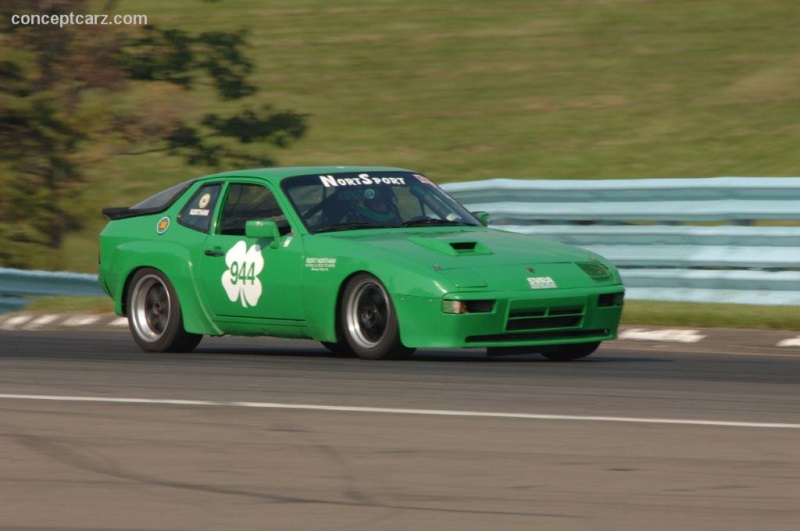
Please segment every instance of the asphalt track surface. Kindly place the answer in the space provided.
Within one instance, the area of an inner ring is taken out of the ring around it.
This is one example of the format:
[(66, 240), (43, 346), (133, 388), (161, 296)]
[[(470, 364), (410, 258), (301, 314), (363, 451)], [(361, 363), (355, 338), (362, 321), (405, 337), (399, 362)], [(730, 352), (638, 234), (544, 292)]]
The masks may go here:
[(375, 362), (335, 358), (314, 343), (232, 338), (206, 339), (194, 354), (156, 355), (141, 353), (126, 332), (2, 331), (0, 345), (0, 530), (159, 530), (595, 530), (798, 530), (800, 522), (800, 352), (743, 352), (705, 347), (702, 352), (613, 342), (579, 363), (553, 363), (536, 356), (486, 358), (481, 351), (423, 351), (408, 362)]

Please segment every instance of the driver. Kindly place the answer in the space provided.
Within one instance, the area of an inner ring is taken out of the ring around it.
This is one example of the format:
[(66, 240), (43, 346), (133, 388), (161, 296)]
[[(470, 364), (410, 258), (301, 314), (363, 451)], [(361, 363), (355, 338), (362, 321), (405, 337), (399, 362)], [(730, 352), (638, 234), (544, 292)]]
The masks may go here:
[(395, 225), (400, 223), (401, 219), (395, 203), (396, 198), (391, 188), (387, 186), (381, 186), (373, 188), (367, 188), (363, 193), (355, 208), (356, 217), (365, 221), (378, 223), (388, 225)]

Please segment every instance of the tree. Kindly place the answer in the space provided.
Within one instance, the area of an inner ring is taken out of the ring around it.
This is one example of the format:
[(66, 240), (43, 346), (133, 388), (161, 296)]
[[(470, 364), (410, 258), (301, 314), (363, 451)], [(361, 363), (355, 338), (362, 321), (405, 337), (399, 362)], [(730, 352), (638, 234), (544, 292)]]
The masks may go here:
[[(89, 149), (112, 133), (126, 141), (113, 155), (126, 156), (160, 152), (181, 157), (187, 164), (212, 167), (252, 165), (268, 166), (276, 163), (272, 157), (247, 149), (247, 145), (286, 147), (306, 134), (306, 116), (292, 111), (276, 111), (267, 105), (255, 108), (244, 104), (258, 91), (249, 79), (254, 67), (244, 53), (247, 35), (242, 32), (205, 32), (196, 34), (151, 24), (139, 27), (80, 25), (16, 25), (11, 22), (13, 14), (65, 15), (88, 12), (86, 0), (5, 0), (0, 10), (0, 226), (0, 265), (19, 267), (45, 267), (67, 232), (79, 228), (78, 199), (89, 183), (83, 169), (90, 163)], [(158, 122), (155, 127), (147, 109), (98, 115), (89, 111), (92, 99), (100, 94), (121, 94), (140, 84), (169, 85), (189, 95), (197, 86), (211, 85), (221, 102), (241, 102), (230, 114), (208, 113), (193, 119), (178, 115)]]

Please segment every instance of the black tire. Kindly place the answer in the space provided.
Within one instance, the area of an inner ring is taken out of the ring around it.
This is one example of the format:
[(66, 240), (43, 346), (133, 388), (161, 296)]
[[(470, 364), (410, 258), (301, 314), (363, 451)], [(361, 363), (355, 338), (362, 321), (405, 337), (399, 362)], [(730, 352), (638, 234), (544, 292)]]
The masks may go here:
[(134, 274), (129, 284), (127, 300), (127, 311), (130, 331), (137, 344), (146, 352), (188, 352), (194, 349), (202, 339), (202, 335), (185, 332), (181, 309), (177, 293), (168, 278), (160, 271), (150, 268), (142, 268)]
[(341, 334), (347, 345), (361, 359), (376, 360), (400, 359), (409, 357), (415, 350), (406, 347), (400, 342), (399, 325), (394, 306), (388, 293), (382, 283), (372, 275), (363, 273), (355, 276), (350, 280), (345, 288), (340, 307)]
[(551, 350), (546, 350), (541, 353), (543, 356), (550, 360), (557, 361), (570, 361), (586, 357), (595, 352), (600, 345), (600, 342), (593, 342), (591, 343), (586, 343), (563, 345), (557, 347)]
[(344, 342), (325, 342), (321, 342), (322, 346), (332, 353), (338, 357), (355, 357), (355, 353), (350, 348), (348, 344)]

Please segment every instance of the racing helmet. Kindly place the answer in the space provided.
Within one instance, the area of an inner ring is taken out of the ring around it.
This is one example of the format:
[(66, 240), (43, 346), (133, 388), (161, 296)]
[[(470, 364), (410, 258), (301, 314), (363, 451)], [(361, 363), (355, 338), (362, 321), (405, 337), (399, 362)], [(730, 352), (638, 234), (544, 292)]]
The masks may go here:
[(362, 192), (362, 196), (357, 205), (356, 210), (359, 215), (371, 221), (381, 223), (385, 223), (391, 221), (399, 221), (397, 211), (395, 204), (396, 197), (390, 186), (377, 186), (368, 188)]

